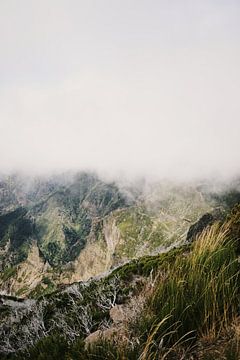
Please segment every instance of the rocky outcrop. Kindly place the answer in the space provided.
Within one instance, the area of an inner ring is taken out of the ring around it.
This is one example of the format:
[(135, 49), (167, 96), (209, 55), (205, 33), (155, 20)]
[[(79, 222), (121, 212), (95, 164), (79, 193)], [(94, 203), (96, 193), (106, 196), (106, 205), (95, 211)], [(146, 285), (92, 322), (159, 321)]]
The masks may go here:
[(211, 213), (207, 213), (202, 216), (197, 222), (190, 226), (190, 227), (187, 234), (186, 240), (187, 242), (191, 242), (196, 239), (196, 237), (202, 233), (204, 229), (205, 229), (209, 226), (211, 226), (214, 222), (219, 221), (222, 219), (222, 214), (220, 210), (218, 209), (215, 210), (215, 211)]
[(117, 334), (119, 338), (119, 331), (123, 332), (122, 328), (120, 331), (118, 328), (112, 327), (105, 330), (98, 330), (94, 332), (87, 336), (84, 342), (85, 342), (85, 349), (89, 348), (90, 347), (96, 343), (101, 340), (105, 340), (106, 341), (114, 339), (114, 338)]
[(47, 273), (50, 269), (50, 266), (40, 255), (36, 240), (31, 245), (28, 255), (27, 259), (16, 267), (13, 276), (6, 281), (2, 281), (1, 285), (1, 292), (11, 295), (26, 296), (34, 289), (35, 289), (37, 285), (41, 283), (43, 278)]

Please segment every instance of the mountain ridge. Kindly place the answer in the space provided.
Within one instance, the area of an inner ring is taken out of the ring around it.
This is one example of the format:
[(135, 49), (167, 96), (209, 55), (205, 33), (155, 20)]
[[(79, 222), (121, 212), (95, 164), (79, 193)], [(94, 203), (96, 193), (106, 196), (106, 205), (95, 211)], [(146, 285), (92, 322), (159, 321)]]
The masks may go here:
[[(34, 296), (38, 294), (54, 291), (61, 283), (68, 283), (87, 279), (105, 272), (134, 258), (159, 252), (175, 244), (184, 242), (189, 226), (205, 213), (213, 210), (217, 203), (213, 197), (209, 198), (208, 192), (200, 190), (199, 185), (192, 186), (163, 183), (156, 183), (148, 187), (148, 191), (144, 190), (144, 183), (124, 186), (113, 182), (108, 182), (91, 173), (79, 173), (69, 178), (59, 175), (52, 179), (27, 179), (16, 176), (8, 177), (6, 181), (1, 180), (0, 197), (1, 208), (0, 219), (0, 263), (2, 270), (0, 278), (0, 291), (11, 295)], [(35, 256), (35, 262), (39, 265), (38, 270), (40, 277), (32, 275), (32, 283), (35, 287), (29, 286), (30, 282), (26, 274), (33, 274), (37, 272), (29, 265), (32, 252)], [(6, 217), (11, 219), (6, 222)]]

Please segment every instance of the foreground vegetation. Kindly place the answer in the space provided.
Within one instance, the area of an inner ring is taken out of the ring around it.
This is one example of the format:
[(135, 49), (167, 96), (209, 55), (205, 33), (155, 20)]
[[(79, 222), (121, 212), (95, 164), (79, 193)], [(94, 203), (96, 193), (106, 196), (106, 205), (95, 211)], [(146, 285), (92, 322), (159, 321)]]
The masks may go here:
[[(192, 244), (154, 257), (147, 257), (135, 261), (117, 269), (108, 277), (92, 283), (84, 289), (77, 290), (49, 295), (44, 311), (44, 333), (19, 352), (6, 355), (8, 359), (114, 359), (139, 359), (144, 360), (167, 359), (219, 359), (236, 360), (240, 358), (240, 274), (239, 270), (240, 207), (236, 206), (224, 222), (216, 222), (201, 233)], [(127, 315), (117, 323), (111, 315), (111, 309), (122, 306)], [(89, 328), (77, 325), (83, 317), (82, 309), (88, 307), (87, 315)], [(61, 311), (67, 318), (56, 326), (57, 322), (56, 312), (59, 316)], [(97, 334), (93, 340), (89, 341), (89, 334)], [(58, 303), (60, 313), (56, 311), (56, 302)]]

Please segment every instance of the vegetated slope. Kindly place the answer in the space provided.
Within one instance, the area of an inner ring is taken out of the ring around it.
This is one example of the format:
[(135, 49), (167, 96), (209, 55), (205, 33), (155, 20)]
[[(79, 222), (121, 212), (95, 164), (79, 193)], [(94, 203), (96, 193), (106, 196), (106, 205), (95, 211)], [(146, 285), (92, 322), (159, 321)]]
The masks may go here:
[(240, 241), (240, 208), (238, 204), (223, 220), (214, 222), (199, 233), (192, 243), (186, 244), (162, 254), (137, 259), (116, 269), (106, 277), (85, 282), (76, 283), (52, 294), (42, 297), (37, 300), (19, 300), (3, 296), (0, 311), (1, 320), (0, 333), (0, 348), (3, 360), (6, 353), (9, 359), (151, 359), (240, 359), (239, 338), (240, 273), (239, 269)]
[(222, 198), (211, 197), (203, 186), (184, 184), (178, 185), (165, 182), (130, 187), (104, 181), (94, 174), (88, 173), (56, 176), (49, 178), (24, 178), (17, 175), (5, 178), (0, 184), (0, 264), (1, 268), (0, 287), (2, 293), (13, 295), (35, 297), (54, 291), (59, 284), (67, 284), (102, 274), (117, 266), (137, 257), (156, 253), (184, 241), (190, 224), (194, 223), (201, 215), (212, 210), (217, 203), (221, 204)]
[[(26, 266), (25, 272), (29, 275), (32, 253), (39, 257), (38, 262), (45, 261), (45, 269), (56, 268), (76, 259), (86, 245), (89, 238), (94, 237), (98, 238), (102, 219), (115, 209), (129, 206), (129, 202), (114, 183), (105, 183), (93, 174), (82, 173), (65, 183), (58, 181), (46, 182), (28, 185), (27, 189), (20, 188), (19, 182), (14, 178), (16, 185), (11, 184), (8, 189), (4, 189), (2, 196), (2, 213), (0, 217), (0, 236), (2, 276), (4, 280), (9, 280), (14, 273), (18, 274), (18, 269), (23, 267), (24, 261)], [(18, 194), (15, 199), (10, 212), (8, 197), (10, 192)], [(21, 282), (24, 286), (25, 279), (21, 277)]]
[(91, 173), (78, 173), (42, 178), (30, 178), (17, 175), (8, 177), (1, 181), (0, 201), (1, 205), (0, 220), (0, 264), (2, 271), (0, 277), (0, 292), (11, 295), (37, 297), (56, 290), (59, 285), (87, 279), (107, 272), (117, 266), (137, 257), (158, 253), (185, 241), (189, 226), (205, 213), (209, 213), (217, 206), (227, 208), (229, 202), (234, 202), (238, 193), (235, 184), (232, 188), (236, 192), (231, 194), (219, 191), (215, 194), (209, 190), (209, 184), (178, 184), (166, 182), (149, 183), (123, 184), (106, 181)]

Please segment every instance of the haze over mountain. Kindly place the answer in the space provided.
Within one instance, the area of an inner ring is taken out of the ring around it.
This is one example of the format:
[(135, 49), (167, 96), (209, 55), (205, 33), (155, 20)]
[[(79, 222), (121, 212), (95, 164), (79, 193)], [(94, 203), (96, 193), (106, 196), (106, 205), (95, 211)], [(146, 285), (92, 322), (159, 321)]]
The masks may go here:
[(0, 0), (0, 360), (109, 360), (113, 359), (146, 360), (211, 360), (240, 360), (240, 354), (240, 105), (240, 2), (236, 0), (40, 0)]
[[(20, 360), (63, 359), (146, 359), (155, 360), (165, 354), (165, 359), (184, 359), (205, 360), (210, 351), (214, 359), (229, 360), (239, 358), (239, 296), (240, 192), (239, 179), (222, 187), (217, 183), (204, 182), (178, 183), (168, 181), (117, 183), (104, 180), (93, 173), (80, 172), (64, 175), (37, 177), (17, 175), (0, 176), (0, 359)], [(150, 350), (147, 343), (153, 339)], [(177, 328), (169, 333), (169, 327)], [(222, 356), (218, 356), (220, 345)], [(166, 321), (166, 327), (160, 327)], [(205, 331), (208, 337), (207, 347)], [(182, 335), (185, 341), (181, 342)]]
[(20, 170), (30, 172), (46, 172), (88, 168), (116, 175), (122, 173), (132, 176), (138, 175), (179, 178), (190, 178), (202, 176), (234, 176), (239, 174), (239, 163), (240, 104), (239, 99), (240, 75), (239, 65), (240, 59), (239, 25), (240, 5), (236, 0), (221, 1), (205, 0), (200, 2), (186, 1), (117, 1), (104, 0), (84, 1), (44, 0), (40, 2), (10, 0), (0, 2), (0, 171)]

